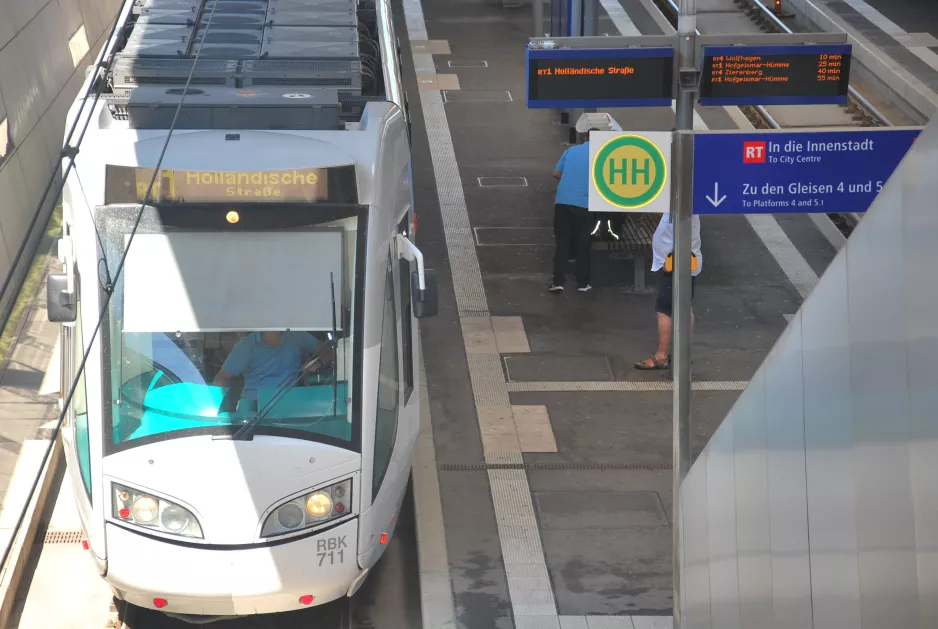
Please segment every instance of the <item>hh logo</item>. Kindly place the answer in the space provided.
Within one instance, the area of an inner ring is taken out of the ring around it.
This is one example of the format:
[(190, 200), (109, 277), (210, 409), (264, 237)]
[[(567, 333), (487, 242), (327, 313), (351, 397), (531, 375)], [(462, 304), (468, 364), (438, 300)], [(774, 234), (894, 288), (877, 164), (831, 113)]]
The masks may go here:
[(743, 148), (743, 163), (765, 163), (766, 159), (766, 141), (744, 141)]

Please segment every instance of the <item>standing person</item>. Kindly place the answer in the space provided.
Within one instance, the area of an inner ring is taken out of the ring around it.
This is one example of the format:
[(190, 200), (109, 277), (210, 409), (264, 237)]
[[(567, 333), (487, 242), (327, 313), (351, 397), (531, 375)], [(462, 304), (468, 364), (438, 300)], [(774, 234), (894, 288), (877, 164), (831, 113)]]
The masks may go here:
[[(581, 144), (569, 148), (564, 152), (556, 166), (553, 175), (559, 182), (555, 198), (554, 219), (555, 253), (554, 260), (553, 281), (548, 290), (555, 293), (564, 291), (565, 275), (565, 266), (571, 258), (575, 258), (575, 273), (578, 291), (583, 292), (591, 290), (590, 279), (590, 260), (589, 249), (591, 226), (589, 210), (589, 136), (587, 131)], [(590, 127), (589, 131), (598, 130)]]
[[(651, 271), (661, 271), (659, 291), (655, 306), (657, 317), (658, 345), (654, 356), (634, 364), (636, 369), (645, 370), (670, 369), (670, 356), (669, 351), (672, 329), (673, 293), (673, 256), (674, 226), (669, 220), (669, 213), (664, 213), (653, 236), (653, 260)], [(699, 215), (692, 215), (692, 251), (691, 292), (692, 298), (694, 293), (696, 277), (700, 272), (703, 264), (701, 251), (700, 220)], [(691, 314), (691, 326), (693, 330), (694, 318), (692, 309)]]

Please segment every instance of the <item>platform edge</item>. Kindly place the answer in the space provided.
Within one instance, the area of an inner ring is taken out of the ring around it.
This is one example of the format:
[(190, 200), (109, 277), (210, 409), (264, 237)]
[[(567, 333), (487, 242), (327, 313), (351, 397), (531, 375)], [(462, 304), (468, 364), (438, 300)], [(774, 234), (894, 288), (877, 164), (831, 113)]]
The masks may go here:
[(425, 369), (421, 360), (420, 379), (420, 428), (413, 466), (413, 487), (422, 623), (423, 629), (451, 628), (455, 626), (455, 610), (445, 538), (442, 505), (429, 406), (429, 398)]
[(10, 542), (11, 546), (7, 561), (0, 574), (0, 629), (7, 628), (32, 551), (35, 544), (43, 517), (54, 500), (56, 494), (51, 490), (65, 462), (60, 433), (51, 445), (51, 450), (43, 468), (39, 471), (40, 479), (28, 504), (26, 513), (20, 529)]

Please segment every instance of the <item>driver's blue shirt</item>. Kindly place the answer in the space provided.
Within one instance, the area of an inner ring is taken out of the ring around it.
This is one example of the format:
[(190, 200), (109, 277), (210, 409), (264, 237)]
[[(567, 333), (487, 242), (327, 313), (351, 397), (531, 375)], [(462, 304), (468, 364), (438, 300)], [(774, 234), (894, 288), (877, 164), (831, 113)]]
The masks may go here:
[(303, 357), (315, 351), (321, 344), (314, 336), (306, 332), (289, 331), (281, 334), (279, 344), (275, 347), (263, 342), (260, 332), (251, 333), (238, 342), (222, 365), (223, 370), (235, 376), (243, 374), (245, 380), (242, 398), (257, 400), (259, 388), (277, 388), (300, 368)]

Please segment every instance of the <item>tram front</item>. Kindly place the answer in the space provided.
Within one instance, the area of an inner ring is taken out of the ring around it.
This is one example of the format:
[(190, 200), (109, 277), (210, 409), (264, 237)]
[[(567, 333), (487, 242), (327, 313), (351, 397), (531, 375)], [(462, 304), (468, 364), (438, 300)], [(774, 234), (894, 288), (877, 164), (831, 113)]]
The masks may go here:
[[(109, 164), (104, 168), (104, 202), (88, 204), (95, 221), (83, 221), (73, 194), (66, 215), (65, 273), (50, 280), (50, 315), (56, 320), (76, 319), (66, 346), (66, 371), (77, 368), (100, 311), (105, 314), (63, 434), (75, 493), (94, 558), (118, 597), (136, 605), (182, 615), (234, 615), (282, 611), (325, 603), (353, 593), (379, 556), (395, 520), (407, 482), (418, 425), (417, 398), (406, 390), (405, 374), (417, 371), (416, 334), (410, 334), (410, 319), (434, 298), (418, 252), (401, 228), (412, 221), (409, 193), (399, 181), (353, 163), (254, 170), (197, 170), (185, 156), (220, 134), (200, 131), (175, 139), (147, 204), (139, 203), (155, 171), (134, 163)], [(363, 171), (371, 192), (361, 195)], [(244, 143), (270, 141), (245, 134)], [(271, 155), (270, 147), (254, 147), (258, 154)], [(412, 277), (410, 260), (421, 263)], [(420, 302), (412, 289), (431, 300)]]

